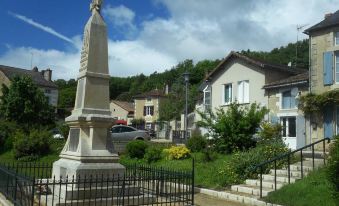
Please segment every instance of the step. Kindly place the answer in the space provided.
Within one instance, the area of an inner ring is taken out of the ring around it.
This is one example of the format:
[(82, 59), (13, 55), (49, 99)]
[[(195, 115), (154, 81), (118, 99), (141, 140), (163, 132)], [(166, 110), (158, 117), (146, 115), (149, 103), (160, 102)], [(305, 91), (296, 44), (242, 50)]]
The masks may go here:
[[(288, 170), (286, 169), (277, 169), (276, 171), (276, 175), (279, 176), (288, 176)], [(290, 177), (293, 177), (302, 178), (302, 176), (301, 171), (290, 170)], [(272, 169), (270, 170), (270, 174), (274, 176), (275, 175), (275, 171), (276, 170)], [(303, 173), (303, 177), (307, 176), (308, 174), (309, 173), (304, 171)]]
[[(261, 205), (256, 202), (259, 202), (259, 196), (247, 194), (247, 193), (238, 192), (234, 191), (229, 191), (229, 190), (222, 193), (224, 194), (218, 197), (224, 199), (225, 199), (230, 201), (242, 203), (248, 205)], [(266, 204), (261, 204), (264, 206), (266, 206)]]
[[(298, 164), (294, 164), (290, 165), (290, 170), (297, 171), (301, 171), (301, 165), (299, 162)], [(313, 167), (309, 166), (305, 166), (303, 163), (303, 171), (305, 172), (309, 172), (313, 171)]]
[[(275, 183), (274, 181), (264, 180), (262, 182), (262, 186), (266, 188), (274, 189), (275, 187)], [(256, 179), (246, 179), (245, 184), (246, 182), (246, 185), (256, 186), (260, 187), (260, 180)], [(276, 186), (277, 184), (277, 189), (279, 189), (288, 183), (278, 182), (277, 180)]]
[[(288, 176), (280, 175), (278, 176), (276, 176), (276, 181), (286, 183), (288, 183)], [(273, 181), (275, 180), (275, 176), (273, 175), (268, 174), (264, 174), (262, 175), (263, 179), (264, 180)], [(293, 183), (300, 179), (299, 177), (290, 177), (290, 183)], [(259, 177), (260, 179), (260, 176)]]
[[(248, 194), (258, 196), (260, 196), (260, 187), (258, 186), (254, 186), (248, 185), (242, 184), (244, 185), (233, 185), (231, 186), (231, 190), (234, 191)], [(273, 189), (264, 187), (262, 189), (262, 196), (267, 196), (269, 192), (273, 191)]]

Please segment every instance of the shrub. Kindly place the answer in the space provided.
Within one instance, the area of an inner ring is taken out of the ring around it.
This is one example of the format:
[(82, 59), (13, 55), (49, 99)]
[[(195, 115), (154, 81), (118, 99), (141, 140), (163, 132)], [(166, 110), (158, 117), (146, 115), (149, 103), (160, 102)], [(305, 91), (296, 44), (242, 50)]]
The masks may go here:
[(68, 138), (69, 130), (70, 130), (69, 126), (65, 123), (61, 123), (57, 125), (57, 127), (63, 137), (66, 139)]
[(166, 156), (170, 159), (180, 160), (178, 159), (184, 159), (188, 157), (189, 157), (190, 153), (190, 150), (185, 146), (173, 146), (168, 149), (164, 149), (164, 152), (168, 155)]
[(203, 161), (209, 162), (214, 161), (217, 157), (217, 153), (210, 148), (204, 148), (206, 149), (202, 150), (203, 157)]
[[(249, 150), (245, 152), (239, 152), (234, 154), (229, 162), (226, 163), (224, 168), (219, 172), (225, 175), (230, 175), (229, 179), (233, 180), (232, 184), (233, 183), (240, 183), (249, 178), (257, 178), (258, 174), (260, 173), (260, 169), (254, 167), (260, 163), (270, 159), (276, 156), (287, 152), (288, 150), (282, 141), (274, 141), (269, 144), (260, 145), (255, 148)], [(273, 163), (272, 165), (267, 165), (263, 168), (263, 172), (266, 173), (272, 168), (274, 167)], [(286, 160), (281, 160), (277, 162), (277, 168), (281, 167), (286, 164)]]
[(16, 158), (29, 157), (33, 157), (33, 159), (42, 155), (47, 154), (50, 150), (49, 142), (51, 138), (51, 134), (48, 131), (44, 130), (38, 130), (34, 129), (27, 135), (19, 130), (16, 134), (15, 134), (13, 147), (14, 145), (14, 154)]
[(193, 152), (199, 152), (203, 151), (206, 147), (207, 143), (206, 139), (203, 136), (199, 135), (195, 135), (188, 139), (188, 140), (186, 145), (188, 149), (189, 149)]
[(144, 157), (148, 163), (155, 162), (161, 160), (162, 156), (162, 149), (157, 147), (148, 147), (147, 149)]
[(0, 152), (6, 151), (12, 149), (13, 147), (13, 142), (14, 134), (17, 132), (18, 128), (17, 124), (15, 122), (11, 122), (2, 120), (0, 122)]
[(261, 127), (261, 131), (259, 133), (259, 142), (262, 143), (266, 143), (272, 141), (281, 139), (282, 135), (282, 126), (279, 124), (274, 124), (267, 122), (263, 122), (260, 127)]
[(203, 120), (198, 122), (199, 126), (206, 128), (211, 132), (213, 139), (211, 140), (216, 150), (221, 153), (231, 153), (235, 151), (244, 150), (254, 147), (256, 143), (253, 138), (257, 128), (259, 127), (261, 122), (264, 117), (268, 112), (266, 108), (254, 103), (249, 106), (245, 106), (239, 105), (236, 101), (228, 106), (226, 111), (222, 108), (218, 109), (216, 113), (210, 111), (206, 113), (199, 113), (202, 119)]
[(339, 202), (339, 180), (338, 176), (339, 172), (339, 136), (337, 136), (333, 139), (336, 140), (331, 144), (328, 162), (327, 173), (327, 177), (333, 188), (333, 192), (332, 194), (335, 200)]
[(146, 150), (148, 146), (148, 145), (145, 141), (141, 140), (134, 140), (130, 142), (126, 145), (126, 150), (128, 155), (132, 158), (136, 158), (140, 159), (144, 158), (145, 152), (146, 154)]

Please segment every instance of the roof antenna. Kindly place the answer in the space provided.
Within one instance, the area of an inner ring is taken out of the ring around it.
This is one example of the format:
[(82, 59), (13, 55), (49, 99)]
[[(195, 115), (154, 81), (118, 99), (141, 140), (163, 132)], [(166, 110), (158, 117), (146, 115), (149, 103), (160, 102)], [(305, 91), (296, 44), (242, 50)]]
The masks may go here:
[(297, 23), (297, 35), (296, 50), (296, 54), (295, 67), (297, 67), (298, 55), (298, 48), (299, 34), (300, 30), (304, 28), (304, 27), (308, 25), (309, 24), (298, 25)]

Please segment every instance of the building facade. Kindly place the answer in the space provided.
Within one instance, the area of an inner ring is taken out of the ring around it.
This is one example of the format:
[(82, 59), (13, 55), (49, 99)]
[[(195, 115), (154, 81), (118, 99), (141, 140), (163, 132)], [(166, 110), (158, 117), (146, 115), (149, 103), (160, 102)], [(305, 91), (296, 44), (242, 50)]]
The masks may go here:
[(134, 98), (134, 118), (137, 119), (143, 119), (145, 122), (145, 129), (150, 129), (157, 130), (156, 125), (157, 120), (158, 122), (159, 116), (159, 112), (160, 104), (163, 98), (165, 97), (163, 92), (159, 90), (156, 90), (158, 89), (138, 95), (137, 94)]
[[(310, 92), (316, 94), (321, 94), (325, 92), (337, 90), (339, 89), (339, 10), (334, 13), (326, 14), (324, 19), (320, 22), (309, 28), (303, 32), (309, 35), (310, 57)], [(309, 115), (308, 120), (308, 127), (307, 132), (310, 137), (309, 141), (312, 142), (327, 137), (332, 137), (335, 135), (339, 134), (339, 105), (332, 104), (327, 106), (318, 114)]]
[(49, 104), (55, 107), (57, 107), (58, 99), (58, 90), (57, 86), (52, 80), (52, 70), (48, 69), (39, 71), (37, 67), (35, 67), (31, 70), (26, 70), (24, 69), (0, 65), (0, 95), (2, 95), (1, 90), (3, 84), (7, 86), (9, 86), (13, 78), (17, 76), (26, 76), (30, 77), (33, 81), (43, 92), (48, 99)]
[(114, 119), (118, 120), (122, 120), (126, 122), (127, 125), (131, 125), (134, 117), (134, 104), (129, 102), (113, 100), (110, 103), (110, 110)]
[(268, 107), (270, 111), (269, 115), (271, 123), (277, 123), (281, 124), (282, 128), (282, 137), (285, 143), (289, 148), (293, 149), (297, 149), (305, 146), (307, 140), (306, 137), (306, 123), (304, 113), (298, 109), (299, 100), (301, 96), (308, 93), (308, 86), (309, 74), (310, 73), (306, 72), (301, 74), (292, 76), (288, 78), (283, 79), (267, 84), (263, 87), (265, 90), (265, 96), (267, 96), (268, 103)]

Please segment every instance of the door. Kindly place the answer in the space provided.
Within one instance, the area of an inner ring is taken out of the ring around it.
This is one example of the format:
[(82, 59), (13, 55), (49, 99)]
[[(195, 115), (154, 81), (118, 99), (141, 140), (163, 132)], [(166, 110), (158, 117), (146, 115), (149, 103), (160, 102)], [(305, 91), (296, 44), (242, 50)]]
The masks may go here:
[(288, 147), (289, 148), (293, 150), (296, 149), (297, 145), (296, 128), (296, 117), (294, 116), (288, 116), (286, 117), (281, 117), (280, 119), (282, 127), (282, 137), (284, 141), (284, 142)]

